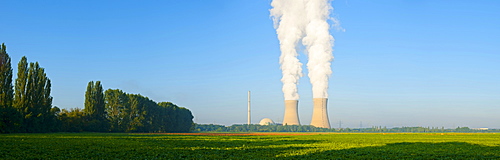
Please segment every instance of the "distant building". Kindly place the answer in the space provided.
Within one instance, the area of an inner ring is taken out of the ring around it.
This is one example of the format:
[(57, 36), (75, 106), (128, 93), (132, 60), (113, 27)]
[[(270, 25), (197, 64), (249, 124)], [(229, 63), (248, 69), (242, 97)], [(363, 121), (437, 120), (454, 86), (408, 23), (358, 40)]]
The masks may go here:
[(275, 125), (274, 121), (269, 118), (265, 118), (263, 119), (258, 123), (261, 125)]
[(470, 128), (473, 130), (488, 130), (490, 128)]

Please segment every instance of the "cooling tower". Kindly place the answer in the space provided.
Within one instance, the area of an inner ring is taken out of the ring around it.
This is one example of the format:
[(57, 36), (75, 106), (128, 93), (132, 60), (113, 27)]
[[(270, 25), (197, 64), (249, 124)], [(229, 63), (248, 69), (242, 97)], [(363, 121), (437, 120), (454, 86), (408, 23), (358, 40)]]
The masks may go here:
[(327, 98), (313, 98), (313, 113), (311, 123), (312, 126), (324, 128), (330, 128), (329, 120), (327, 110)]
[(300, 123), (298, 115), (298, 100), (285, 100), (285, 112), (284, 116), (283, 125), (300, 125)]

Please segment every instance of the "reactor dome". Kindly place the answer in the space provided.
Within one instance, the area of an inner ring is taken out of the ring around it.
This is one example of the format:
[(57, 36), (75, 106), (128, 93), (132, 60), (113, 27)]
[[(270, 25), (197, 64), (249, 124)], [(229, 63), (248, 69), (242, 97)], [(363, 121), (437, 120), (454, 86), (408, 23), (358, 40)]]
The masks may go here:
[(258, 123), (261, 125), (274, 125), (275, 124), (274, 121), (269, 118), (265, 118), (263, 119)]

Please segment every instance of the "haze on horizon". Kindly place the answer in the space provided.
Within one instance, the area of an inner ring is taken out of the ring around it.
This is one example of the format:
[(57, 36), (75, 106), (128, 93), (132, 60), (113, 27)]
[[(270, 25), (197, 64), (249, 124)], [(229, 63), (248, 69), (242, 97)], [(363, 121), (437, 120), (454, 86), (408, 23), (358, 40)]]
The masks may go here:
[[(246, 123), (247, 90), (252, 91), (252, 123), (257, 123), (264, 117), (281, 123), (283, 116), (283, 98), (279, 58), (280, 54), (279, 43), (269, 13), (271, 1), (239, 1), (217, 0), (213, 1), (146, 2), (56, 1), (7, 1), (2, 3), (0, 30), (0, 43), (5, 42), (16, 74), (17, 64), (22, 56), (27, 56), (30, 61), (38, 61), (52, 81), (53, 105), (63, 108), (83, 107), (86, 84), (90, 81), (102, 81), (104, 89), (117, 88), (129, 93), (137, 93), (158, 101), (170, 101), (180, 106), (189, 108), (194, 114), (196, 123), (212, 123), (228, 125)], [(331, 2), (335, 9), (332, 16), (338, 19), (344, 31), (331, 27), (330, 32), (335, 38), (334, 57), (328, 91), (328, 109), (331, 126), (337, 128), (342, 120), (342, 127), (358, 128), (361, 121), (363, 127), (380, 126), (427, 126), (452, 128), (461, 127), (477, 128), (481, 127), (500, 128), (500, 35), (500, 2), (494, 1), (396, 1), (386, 2), (338, 0)], [(299, 80), (298, 91), (300, 95), (299, 111), (301, 124), (309, 124), (312, 108), (312, 92), (308, 77), (304, 76)], [(298, 57), (301, 62), (307, 62), (307, 56), (301, 53)], [(303, 66), (303, 73), (307, 76), (307, 69)]]

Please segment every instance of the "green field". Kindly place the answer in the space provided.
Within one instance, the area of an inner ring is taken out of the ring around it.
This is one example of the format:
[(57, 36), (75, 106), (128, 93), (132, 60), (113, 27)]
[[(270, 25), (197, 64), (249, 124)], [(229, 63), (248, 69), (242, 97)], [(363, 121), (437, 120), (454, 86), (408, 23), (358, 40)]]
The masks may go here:
[(487, 134), (426, 134), (422, 133), (412, 134), (327, 134), (323, 133), (314, 135), (297, 134), (283, 135), (186, 135), (152, 134), (92, 133), (49, 133), (45, 134), (0, 134), (0, 159), (65, 159), (72, 158), (87, 159), (91, 158), (98, 159), (265, 159), (280, 158), (303, 159), (500, 159), (500, 134), (491, 133)]

